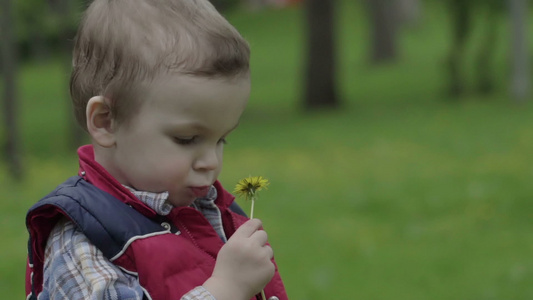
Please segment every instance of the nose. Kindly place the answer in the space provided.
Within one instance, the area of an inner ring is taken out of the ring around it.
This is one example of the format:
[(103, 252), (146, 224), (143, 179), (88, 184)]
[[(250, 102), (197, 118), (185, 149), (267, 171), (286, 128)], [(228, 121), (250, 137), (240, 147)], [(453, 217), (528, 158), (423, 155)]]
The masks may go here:
[(209, 171), (217, 169), (221, 163), (222, 157), (222, 153), (219, 153), (219, 151), (216, 147), (203, 150), (194, 162), (193, 169), (198, 170)]

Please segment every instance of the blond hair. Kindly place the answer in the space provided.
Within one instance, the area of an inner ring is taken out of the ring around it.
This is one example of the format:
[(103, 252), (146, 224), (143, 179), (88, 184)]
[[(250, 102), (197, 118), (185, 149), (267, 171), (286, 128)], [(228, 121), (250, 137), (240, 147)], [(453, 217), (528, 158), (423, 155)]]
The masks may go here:
[(86, 106), (89, 99), (94, 96), (104, 96), (111, 100), (111, 113), (116, 120), (120, 122), (126, 119), (139, 107), (141, 86), (161, 75), (172, 73), (211, 77), (222, 76), (234, 76), (248, 73), (250, 52), (248, 44), (231, 24), (218, 13), (208, 0), (94, 0), (85, 13), (77, 33), (73, 55), (73, 68), (71, 76), (70, 88), (76, 119), (81, 126), (86, 129)]

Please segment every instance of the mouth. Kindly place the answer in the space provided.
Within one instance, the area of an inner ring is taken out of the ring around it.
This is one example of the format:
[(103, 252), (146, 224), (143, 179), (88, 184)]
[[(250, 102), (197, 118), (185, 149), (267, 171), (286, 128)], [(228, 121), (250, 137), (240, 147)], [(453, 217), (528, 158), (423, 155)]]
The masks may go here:
[(191, 187), (189, 188), (194, 195), (199, 198), (207, 196), (208, 192), (209, 192), (210, 186), (201, 186), (199, 187)]

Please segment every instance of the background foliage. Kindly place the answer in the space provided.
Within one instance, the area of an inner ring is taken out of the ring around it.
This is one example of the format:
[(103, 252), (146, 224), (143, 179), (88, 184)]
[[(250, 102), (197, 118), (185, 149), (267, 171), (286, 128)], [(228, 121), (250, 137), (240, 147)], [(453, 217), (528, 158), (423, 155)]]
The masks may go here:
[[(444, 93), (443, 59), (449, 42), (448, 17), (442, 3), (427, 0), (422, 23), (402, 34), (400, 60), (395, 64), (372, 67), (367, 63), (367, 23), (361, 5), (344, 0), (337, 9), (339, 82), (343, 106), (341, 110), (304, 113), (299, 109), (302, 86), (303, 55), (302, 12), (298, 7), (252, 12), (229, 10), (227, 16), (250, 42), (252, 48), (253, 90), (250, 103), (239, 128), (229, 139), (221, 181), (229, 189), (245, 175), (261, 175), (270, 179), (271, 185), (256, 205), (256, 215), (264, 221), (291, 299), (533, 299), (533, 237), (530, 233), (533, 225), (533, 209), (531, 204), (533, 169), (533, 112), (530, 102), (516, 104), (507, 95), (505, 31), (508, 23), (502, 19), (497, 64), (498, 86), (495, 93), (484, 96), (469, 93), (461, 99), (451, 98)], [(67, 140), (68, 125), (64, 57), (42, 62), (27, 61), (23, 66), (19, 88), (25, 164), (28, 173), (25, 182), (13, 182), (0, 164), (0, 234), (4, 239), (0, 252), (0, 290), (5, 299), (22, 299), (27, 235), (24, 225), (25, 211), (36, 201), (77, 170), (76, 155), (69, 150)], [(250, 204), (239, 202), (246, 209)]]

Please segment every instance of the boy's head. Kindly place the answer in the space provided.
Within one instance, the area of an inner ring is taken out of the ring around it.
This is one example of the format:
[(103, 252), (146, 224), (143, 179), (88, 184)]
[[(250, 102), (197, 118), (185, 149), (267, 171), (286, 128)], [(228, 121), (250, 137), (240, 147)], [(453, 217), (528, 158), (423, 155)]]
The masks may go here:
[(94, 0), (87, 10), (78, 31), (75, 45), (70, 88), (76, 119), (83, 128), (87, 129), (86, 108), (90, 97), (101, 96), (106, 98), (113, 118), (119, 123), (126, 121), (138, 110), (143, 100), (143, 94), (153, 81), (162, 76), (181, 74), (210, 78), (225, 77), (229, 78), (249, 73), (250, 50), (247, 43), (235, 29), (216, 10), (208, 0)]
[(169, 192), (168, 201), (175, 206), (188, 206), (195, 198), (205, 196), (209, 188), (217, 179), (222, 167), (222, 155), (226, 138), (237, 126), (247, 103), (250, 90), (248, 45), (233, 27), (219, 14), (207, 0), (94, 0), (87, 12), (79, 30), (74, 51), (74, 68), (71, 80), (71, 92), (78, 121), (91, 135), (96, 160), (120, 183), (142, 191)]

